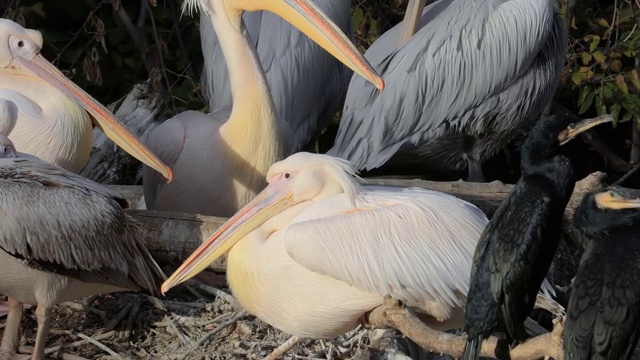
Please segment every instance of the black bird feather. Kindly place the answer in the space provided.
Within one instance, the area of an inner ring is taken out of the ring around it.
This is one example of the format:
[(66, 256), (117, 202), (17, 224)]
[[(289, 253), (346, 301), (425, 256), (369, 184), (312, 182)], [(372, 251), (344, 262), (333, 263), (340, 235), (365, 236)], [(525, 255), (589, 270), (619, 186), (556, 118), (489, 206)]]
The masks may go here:
[(573, 191), (575, 180), (571, 162), (568, 158), (561, 154), (558, 136), (571, 122), (567, 117), (551, 116), (541, 119), (530, 132), (522, 147), (522, 176), (496, 212), (482, 234), (475, 252), (465, 313), (465, 328), (468, 338), (462, 360), (478, 359), (483, 339), (495, 332), (505, 331), (510, 339), (525, 340), (524, 322), (534, 306), (537, 294), (554, 257), (560, 238), (563, 213)]
[[(586, 242), (587, 247), (583, 255), (575, 278), (573, 282), (564, 329), (565, 359), (595, 360), (600, 359), (622, 360), (629, 359), (637, 344), (640, 332), (640, 209), (620, 209), (616, 210), (599, 208), (595, 201), (595, 195), (606, 192), (602, 190), (589, 193), (584, 198), (574, 217), (574, 225)], [(614, 187), (613, 192), (622, 194), (630, 192)]]

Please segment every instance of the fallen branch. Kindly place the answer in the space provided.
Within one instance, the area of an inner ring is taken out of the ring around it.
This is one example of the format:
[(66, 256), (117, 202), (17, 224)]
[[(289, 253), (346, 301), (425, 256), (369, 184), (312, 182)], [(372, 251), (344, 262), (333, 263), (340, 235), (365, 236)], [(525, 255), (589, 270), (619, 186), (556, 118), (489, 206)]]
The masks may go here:
[[(175, 265), (181, 263), (185, 259), (227, 219), (223, 218), (192, 214), (129, 209), (126, 211), (142, 224), (144, 238), (151, 253), (160, 265)], [(471, 202), (481, 209), (490, 217), (509, 193), (514, 186), (495, 181), (490, 183), (469, 183), (461, 181), (451, 182), (437, 182), (421, 180), (367, 179), (368, 184), (395, 186), (415, 186), (440, 191), (451, 194)], [(573, 195), (566, 209), (564, 219), (565, 231), (572, 235), (571, 223), (574, 212), (586, 193), (603, 185), (604, 173), (596, 172), (583, 179), (576, 184)], [(118, 186), (114, 189), (122, 191), (130, 201), (137, 201), (142, 195), (141, 187), (131, 186)], [(224, 271), (226, 267), (224, 256), (212, 264), (212, 268), (217, 271)]]
[[(370, 312), (367, 319), (372, 328), (394, 328), (423, 348), (433, 352), (451, 355), (455, 358), (461, 358), (466, 342), (466, 335), (460, 336), (447, 333), (432, 329), (427, 326), (397, 300), (387, 296), (382, 304)], [(556, 360), (563, 360), (563, 345), (562, 338), (564, 324), (560, 321), (555, 324), (552, 332), (534, 337), (509, 350), (497, 337), (490, 337), (483, 342), (480, 356), (494, 358), (500, 354), (500, 358), (507, 358), (513, 360), (529, 360), (543, 358), (548, 355)]]
[[(57, 356), (68, 355), (63, 353), (65, 348), (74, 348), (85, 345), (90, 342), (85, 339), (45, 349), (45, 355), (57, 353), (56, 357)], [(92, 339), (97, 341), (106, 339), (114, 335), (116, 331), (111, 331), (99, 335), (93, 336)], [(18, 351), (22, 354), (27, 353), (31, 353), (32, 348), (23, 347), (21, 346)], [(32, 355), (27, 355), (19, 359), (22, 360), (30, 360)]]

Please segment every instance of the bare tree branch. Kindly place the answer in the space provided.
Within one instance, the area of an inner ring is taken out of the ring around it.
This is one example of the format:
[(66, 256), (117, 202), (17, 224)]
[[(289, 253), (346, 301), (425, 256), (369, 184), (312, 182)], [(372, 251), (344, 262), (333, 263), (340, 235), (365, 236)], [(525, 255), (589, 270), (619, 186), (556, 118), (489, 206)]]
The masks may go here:
[[(367, 318), (371, 326), (375, 328), (394, 328), (400, 331), (404, 335), (422, 347), (430, 351), (449, 355), (458, 358), (463, 354), (467, 335), (459, 336), (431, 329), (418, 319), (412, 311), (404, 306), (399, 301), (387, 296), (383, 304), (370, 312)], [(563, 360), (563, 323), (558, 320), (552, 332), (536, 336), (509, 350), (507, 345), (495, 337), (490, 337), (484, 341), (482, 345), (481, 356), (494, 358), (497, 356), (514, 360), (531, 360), (550, 356), (557, 360)]]

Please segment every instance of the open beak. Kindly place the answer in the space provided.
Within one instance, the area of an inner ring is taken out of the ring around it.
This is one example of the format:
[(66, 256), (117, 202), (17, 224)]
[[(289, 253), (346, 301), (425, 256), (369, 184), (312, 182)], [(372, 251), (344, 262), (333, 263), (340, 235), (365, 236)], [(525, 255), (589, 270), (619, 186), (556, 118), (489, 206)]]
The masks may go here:
[(164, 294), (173, 287), (193, 277), (205, 269), (218, 258), (228, 252), (238, 241), (263, 224), (273, 216), (296, 204), (290, 192), (281, 184), (277, 182), (270, 185), (261, 192), (251, 201), (230, 218), (212, 235), (162, 284), (161, 291)]
[(583, 132), (596, 126), (604, 123), (611, 122), (614, 120), (612, 116), (608, 114), (607, 114), (591, 119), (586, 119), (579, 122), (570, 124), (565, 130), (561, 131), (558, 136), (558, 140), (561, 146), (574, 139), (577, 135)]
[(117, 120), (111, 112), (82, 89), (71, 81), (57, 68), (38, 53), (30, 59), (18, 57), (14, 59), (14, 63), (23, 74), (36, 77), (49, 83), (57, 88), (82, 106), (96, 121), (99, 128), (120, 147), (139, 160), (162, 174), (170, 182), (173, 176), (172, 170), (159, 159), (126, 128), (122, 123)]
[(596, 205), (602, 209), (618, 210), (640, 208), (640, 190), (630, 189), (613, 186), (608, 190), (595, 195), (595, 199)]
[(325, 13), (309, 0), (268, 0), (264, 1), (238, 1), (244, 7), (240, 10), (252, 11), (267, 10), (281, 17), (297, 28), (356, 73), (362, 76), (376, 86), (381, 92), (384, 88), (384, 82), (373, 69), (368, 62), (339, 28), (329, 19)]

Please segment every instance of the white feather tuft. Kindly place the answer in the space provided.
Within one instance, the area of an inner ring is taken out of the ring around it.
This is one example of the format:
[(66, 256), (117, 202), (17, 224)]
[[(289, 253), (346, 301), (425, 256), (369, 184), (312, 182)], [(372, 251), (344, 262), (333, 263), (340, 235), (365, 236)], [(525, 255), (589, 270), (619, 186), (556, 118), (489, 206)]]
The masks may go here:
[(203, 13), (210, 16), (211, 12), (210, 5), (208, 1), (196, 0), (184, 0), (182, 7), (182, 13), (193, 17), (194, 12), (199, 13)]

